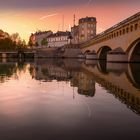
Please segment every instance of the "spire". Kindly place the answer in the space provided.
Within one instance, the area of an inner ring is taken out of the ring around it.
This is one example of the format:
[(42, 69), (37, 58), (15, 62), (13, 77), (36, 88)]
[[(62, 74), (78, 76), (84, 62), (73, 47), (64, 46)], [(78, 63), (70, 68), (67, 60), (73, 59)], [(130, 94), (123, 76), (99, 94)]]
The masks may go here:
[(64, 18), (65, 18), (63, 14), (62, 19), (62, 31), (64, 31)]
[(75, 18), (76, 18), (74, 13), (74, 18), (73, 23), (75, 27)]

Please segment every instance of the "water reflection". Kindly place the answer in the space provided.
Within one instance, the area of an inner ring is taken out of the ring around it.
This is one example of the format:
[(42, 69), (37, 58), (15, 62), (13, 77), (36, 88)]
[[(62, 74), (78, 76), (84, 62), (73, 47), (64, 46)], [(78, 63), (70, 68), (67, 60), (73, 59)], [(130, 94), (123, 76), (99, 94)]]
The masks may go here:
[(96, 82), (100, 84), (103, 87), (110, 93), (112, 94), (123, 103), (127, 105), (128, 108), (139, 114), (140, 114), (140, 75), (139, 73), (140, 69), (140, 64), (132, 63), (128, 64), (116, 63), (107, 63), (103, 61), (94, 62), (90, 63), (74, 60), (64, 59), (66, 60), (58, 59), (60, 60), (50, 59), (45, 60), (41, 59), (39, 59), (34, 62), (32, 61), (34, 63), (28, 62), (11, 62), (1, 61), (0, 64), (0, 82), (3, 83), (10, 77), (11, 77), (16, 74), (15, 78), (18, 78), (17, 73), (21, 71), (25, 71), (27, 65), (30, 64), (30, 66), (28, 69), (33, 79), (38, 80), (44, 82), (50, 82), (54, 80), (61, 81), (68, 81), (72, 87), (76, 87), (77, 89), (77, 93), (81, 95), (84, 95), (88, 97), (92, 97), (95, 95), (96, 91), (96, 85), (95, 87)]
[[(139, 125), (140, 121), (139, 119), (140, 111), (140, 83), (139, 79), (140, 64), (105, 63), (104, 61), (82, 61), (66, 59), (37, 59), (39, 60), (21, 61), (0, 61), (0, 82), (1, 80), (0, 89), (1, 90), (0, 97), (0, 121), (2, 122), (0, 125), (0, 138), (6, 140), (11, 138), (16, 139), (43, 139), (43, 135), (47, 139), (60, 139), (60, 134), (62, 135), (61, 139), (76, 139), (80, 138), (85, 140), (90, 139), (101, 139), (112, 134), (111, 139), (123, 139), (136, 138), (140, 129)], [(130, 127), (135, 124), (134, 128)]]
[(9, 65), (5, 64), (0, 64), (0, 81), (1, 83), (5, 82), (5, 81), (7, 78), (12, 76), (14, 72), (15, 74), (16, 70), (16, 66), (13, 62), (13, 64), (7, 64)]

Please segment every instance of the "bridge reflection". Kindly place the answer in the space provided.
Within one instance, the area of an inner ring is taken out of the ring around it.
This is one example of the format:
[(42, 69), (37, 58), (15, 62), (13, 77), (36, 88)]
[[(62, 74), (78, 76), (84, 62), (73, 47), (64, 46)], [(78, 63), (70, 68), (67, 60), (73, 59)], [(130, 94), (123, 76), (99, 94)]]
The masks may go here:
[(81, 95), (83, 95), (87, 97), (93, 97), (96, 93), (97, 88), (96, 83), (105, 89), (116, 98), (119, 100), (129, 108), (135, 112), (135, 113), (140, 114), (140, 73), (139, 75), (140, 68), (140, 64), (134, 63), (136, 64), (130, 63), (131, 64), (123, 63), (106, 63), (103, 61), (95, 61), (95, 63), (92, 59), (92, 64), (90, 61), (82, 62), (83, 61), (64, 59), (65, 60), (59, 59), (58, 60), (52, 59), (37, 59), (34, 63), (28, 62), (30, 63), (12, 62), (0, 62), (0, 81), (2, 82), (6, 82), (6, 78), (12, 77), (13, 76), (17, 76), (19, 71), (29, 70), (29, 72), (32, 77), (33, 78), (42, 82), (51, 82), (52, 80), (63, 81), (69, 82), (71, 86), (77, 89), (77, 93)]
[[(112, 94), (123, 103), (127, 105), (128, 108), (132, 108), (130, 109), (139, 114), (140, 114), (140, 75), (139, 73), (140, 69), (140, 64), (134, 63), (127, 64), (125, 63), (108, 63), (106, 69), (106, 71), (108, 71), (108, 74), (105, 74), (104, 71), (105, 69), (100, 70), (98, 65), (96, 66), (89, 66), (83, 65), (83, 68), (89, 72), (90, 70), (94, 76), (95, 81), (101, 85), (103, 87), (110, 93)], [(100, 63), (100, 65), (104, 65), (104, 63)], [(100, 67), (101, 69), (102, 67), (102, 66)]]

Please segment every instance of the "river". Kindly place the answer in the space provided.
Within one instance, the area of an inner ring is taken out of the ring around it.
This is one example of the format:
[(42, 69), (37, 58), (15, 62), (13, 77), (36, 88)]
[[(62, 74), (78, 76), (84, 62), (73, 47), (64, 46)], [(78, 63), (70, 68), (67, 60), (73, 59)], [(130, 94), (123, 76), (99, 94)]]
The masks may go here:
[(71, 59), (39, 59), (35, 60), (19, 61), (15, 60), (11, 61), (1, 60), (0, 65), (0, 140), (51, 140), (55, 139), (68, 140), (100, 140), (104, 139), (119, 140), (127, 140), (138, 139), (140, 132), (140, 63), (107, 63), (103, 61), (87, 60), (88, 61)]

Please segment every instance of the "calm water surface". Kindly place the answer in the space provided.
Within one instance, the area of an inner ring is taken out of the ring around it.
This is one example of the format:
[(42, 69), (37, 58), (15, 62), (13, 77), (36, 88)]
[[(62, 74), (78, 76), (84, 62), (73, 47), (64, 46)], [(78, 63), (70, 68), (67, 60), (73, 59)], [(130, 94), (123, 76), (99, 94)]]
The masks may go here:
[(41, 59), (42, 60), (33, 60), (25, 62), (11, 61), (13, 62), (1, 61), (0, 64), (0, 140), (54, 140), (58, 139), (71, 140), (100, 140), (104, 139), (119, 140), (134, 140), (139, 139), (140, 135), (140, 64), (130, 64), (108, 63), (97, 61), (65, 60), (53, 60), (49, 59), (45, 60)]

